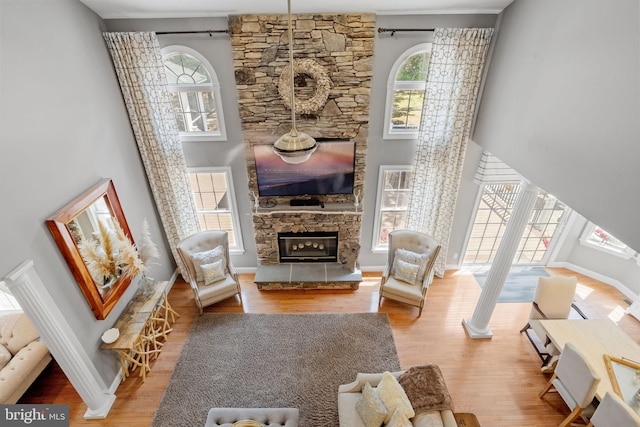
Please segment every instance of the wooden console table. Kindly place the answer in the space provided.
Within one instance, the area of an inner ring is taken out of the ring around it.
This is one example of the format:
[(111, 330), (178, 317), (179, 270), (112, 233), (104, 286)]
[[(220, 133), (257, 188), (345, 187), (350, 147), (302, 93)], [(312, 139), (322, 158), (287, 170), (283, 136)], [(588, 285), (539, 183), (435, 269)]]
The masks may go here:
[(134, 370), (140, 368), (139, 376), (145, 381), (146, 374), (150, 369), (150, 361), (158, 357), (168, 333), (172, 330), (171, 325), (179, 315), (170, 307), (167, 296), (168, 281), (158, 282), (149, 290), (145, 290), (144, 286), (139, 289), (117, 321), (114, 326), (120, 333), (118, 339), (112, 343), (103, 343), (100, 348), (104, 350), (113, 350), (118, 354), (124, 382), (129, 373), (129, 369)]

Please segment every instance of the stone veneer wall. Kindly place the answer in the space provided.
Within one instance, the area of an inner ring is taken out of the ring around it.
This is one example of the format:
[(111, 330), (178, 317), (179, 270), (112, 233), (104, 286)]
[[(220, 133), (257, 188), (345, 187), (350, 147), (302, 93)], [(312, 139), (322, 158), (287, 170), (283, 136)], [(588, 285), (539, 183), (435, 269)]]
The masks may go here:
[(257, 242), (257, 251), (260, 263), (266, 265), (279, 263), (279, 253), (277, 243), (277, 235), (281, 232), (309, 232), (338, 231), (339, 238), (338, 249), (338, 260), (346, 249), (346, 245), (359, 242), (361, 223), (361, 214), (354, 212), (336, 212), (298, 211), (292, 212), (284, 211), (262, 213), (254, 215), (254, 226), (256, 233), (260, 238)]
[[(316, 138), (349, 139), (356, 142), (354, 187), (362, 202), (365, 166), (375, 31), (375, 14), (301, 14), (293, 16), (294, 42), (294, 59), (312, 58), (326, 70), (331, 80), (331, 88), (326, 105), (316, 113), (296, 116), (296, 128)], [(278, 81), (281, 73), (289, 64), (288, 26), (287, 15), (243, 15), (230, 17), (229, 22), (240, 113), (246, 155), (250, 194), (258, 194), (253, 145), (270, 144), (291, 129), (291, 113), (278, 93)], [(319, 198), (325, 203), (343, 204), (345, 213), (325, 212), (319, 208), (311, 212), (298, 212), (291, 210), (282, 214), (263, 209), (253, 215), (259, 262), (266, 264), (277, 263), (277, 242), (275, 229), (283, 231), (339, 231), (339, 250), (347, 243), (354, 245), (360, 242), (361, 215), (353, 210), (354, 195), (324, 195)], [(302, 102), (315, 94), (315, 80), (310, 76), (304, 73), (296, 75), (295, 99)], [(274, 197), (260, 200), (262, 206), (268, 202), (287, 207), (291, 197)]]

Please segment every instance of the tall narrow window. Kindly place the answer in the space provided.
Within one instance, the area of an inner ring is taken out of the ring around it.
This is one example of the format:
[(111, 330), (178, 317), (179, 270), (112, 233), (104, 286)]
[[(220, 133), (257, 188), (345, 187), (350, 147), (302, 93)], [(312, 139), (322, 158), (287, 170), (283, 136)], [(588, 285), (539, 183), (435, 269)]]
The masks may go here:
[(409, 166), (384, 166), (380, 166), (377, 197), (372, 251), (383, 251), (388, 249), (388, 237), (389, 233), (397, 229), (401, 229), (405, 228), (406, 214), (410, 196), (410, 182), (413, 169)]
[(431, 43), (423, 43), (408, 50), (398, 59), (391, 70), (388, 82), (386, 107), (385, 112), (385, 120), (384, 139), (412, 139), (417, 137), (417, 133), (420, 123), (425, 92), (427, 73), (431, 49)]
[(183, 46), (170, 46), (162, 50), (164, 63), (172, 104), (178, 124), (181, 140), (188, 141), (222, 140), (226, 139), (219, 85), (215, 72), (203, 56), (193, 50)]
[(209, 168), (189, 168), (188, 173), (193, 196), (195, 201), (200, 230), (223, 230), (228, 232), (230, 252), (243, 253), (243, 246), (236, 201), (230, 167), (211, 167)]
[[(464, 264), (485, 264), (493, 262), (515, 204), (516, 199), (520, 188), (520, 184), (487, 184), (483, 186), (475, 218), (468, 241), (464, 260)], [(552, 195), (540, 189), (536, 203), (531, 218), (526, 227), (513, 260), (513, 264), (532, 264), (541, 265), (545, 263), (557, 233), (569, 210), (567, 206)]]

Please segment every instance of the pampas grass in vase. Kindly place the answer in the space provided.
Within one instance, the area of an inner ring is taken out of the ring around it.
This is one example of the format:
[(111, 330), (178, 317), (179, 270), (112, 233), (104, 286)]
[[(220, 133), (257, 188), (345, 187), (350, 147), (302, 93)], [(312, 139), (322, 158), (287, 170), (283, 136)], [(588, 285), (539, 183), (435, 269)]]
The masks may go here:
[(150, 269), (150, 265), (152, 261), (159, 258), (160, 256), (158, 249), (154, 242), (152, 241), (149, 227), (146, 217), (142, 224), (142, 229), (140, 243), (138, 251), (141, 262), (141, 271), (143, 275), (141, 283), (146, 289), (153, 287), (155, 280), (147, 276)]

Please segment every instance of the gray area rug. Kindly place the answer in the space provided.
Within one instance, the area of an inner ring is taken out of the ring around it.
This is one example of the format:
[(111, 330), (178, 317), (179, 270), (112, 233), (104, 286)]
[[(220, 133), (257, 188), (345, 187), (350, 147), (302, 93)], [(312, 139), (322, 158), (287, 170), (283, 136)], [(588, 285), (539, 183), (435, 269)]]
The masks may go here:
[(358, 372), (379, 372), (400, 370), (400, 366), (387, 313), (307, 314), (244, 314), (206, 313), (195, 320), (153, 421), (152, 427), (203, 426), (209, 409), (213, 407), (294, 407), (300, 409), (300, 427), (334, 427), (338, 425), (337, 402), (337, 388), (341, 384), (353, 381)]
[[(499, 297), (498, 302), (505, 302), (509, 303), (518, 302), (532, 302), (534, 296), (538, 278), (541, 276), (548, 277), (549, 275), (543, 267), (514, 267), (511, 268)], [(476, 281), (482, 288), (487, 277), (488, 271), (473, 272)]]

